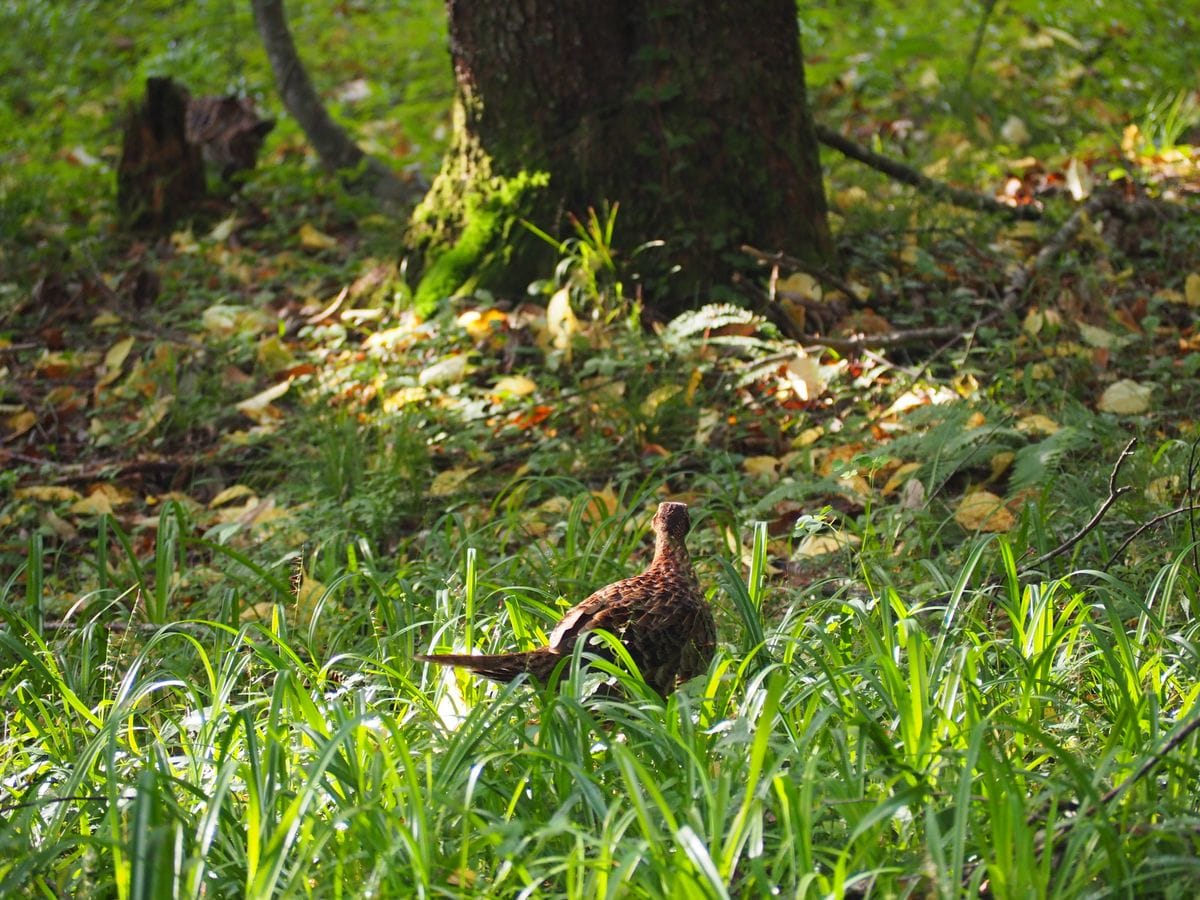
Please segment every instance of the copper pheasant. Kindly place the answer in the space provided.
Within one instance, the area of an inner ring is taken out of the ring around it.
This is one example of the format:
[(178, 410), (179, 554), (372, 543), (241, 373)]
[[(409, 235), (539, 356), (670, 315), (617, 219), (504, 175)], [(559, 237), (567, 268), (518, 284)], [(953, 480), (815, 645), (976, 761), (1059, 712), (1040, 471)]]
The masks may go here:
[(576, 642), (592, 629), (604, 629), (620, 639), (649, 685), (665, 698), (679, 684), (704, 672), (714, 654), (716, 631), (712, 613), (702, 593), (684, 541), (691, 525), (686, 504), (661, 502), (652, 523), (655, 539), (654, 558), (643, 573), (603, 587), (569, 610), (552, 631), (548, 645), (531, 651), (491, 655), (450, 654), (418, 655), (417, 659), (444, 665), (464, 667), (478, 675), (499, 682), (510, 682), (523, 672), (544, 683), (561, 660), (571, 654)]

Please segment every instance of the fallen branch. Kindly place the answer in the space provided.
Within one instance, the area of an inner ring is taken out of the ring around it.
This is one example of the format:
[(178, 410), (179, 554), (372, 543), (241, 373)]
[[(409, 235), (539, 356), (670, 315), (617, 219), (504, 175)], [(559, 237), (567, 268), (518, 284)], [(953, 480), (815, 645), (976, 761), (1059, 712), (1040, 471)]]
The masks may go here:
[(998, 309), (978, 322), (975, 327), (986, 324), (1017, 309), (1035, 275), (1045, 269), (1058, 258), (1077, 235), (1085, 222), (1097, 213), (1114, 205), (1112, 194), (1098, 193), (1093, 195), (1081, 206), (1077, 208), (1043, 246), (1031, 263), (1018, 267), (1007, 284)]
[(1050, 560), (1065, 553), (1097, 527), (1102, 519), (1120, 496), (1133, 489), (1129, 485), (1117, 487), (1116, 483), (1120, 470), (1124, 463), (1132, 454), (1132, 450), (1137, 441), (1136, 437), (1129, 440), (1116, 460), (1110, 473), (1109, 484), (1109, 494), (1090, 521), (1077, 532), (1054, 549), (1044, 554), (1019, 570), (1018, 575), (1022, 575)]
[(874, 152), (827, 127), (816, 124), (816, 133), (820, 142), (896, 180), (909, 185), (940, 200), (965, 208), (1004, 215), (1016, 219), (1036, 219), (1041, 217), (1041, 211), (1032, 206), (1010, 206), (985, 195), (957, 188), (930, 178), (910, 167)]
[(871, 350), (884, 350), (944, 340), (959, 340), (971, 332), (959, 326), (930, 326), (868, 335), (856, 335), (844, 338), (824, 337), (813, 339), (813, 345), (805, 350), (824, 347), (843, 353)]

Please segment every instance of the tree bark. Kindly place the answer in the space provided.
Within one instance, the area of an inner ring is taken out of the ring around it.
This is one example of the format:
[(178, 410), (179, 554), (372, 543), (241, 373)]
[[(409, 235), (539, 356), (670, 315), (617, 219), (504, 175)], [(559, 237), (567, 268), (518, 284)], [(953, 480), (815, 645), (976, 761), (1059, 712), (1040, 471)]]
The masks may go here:
[(365, 154), (326, 111), (298, 55), (286, 21), (282, 0), (251, 0), (256, 25), (274, 74), (278, 91), (286, 109), (295, 118), (319, 157), (323, 166), (332, 171), (356, 171), (358, 181), (380, 200), (410, 204), (420, 198), (420, 188), (403, 182), (382, 162)]
[[(413, 219), (409, 242), (433, 273), (448, 254), (482, 287), (514, 293), (553, 270), (552, 251), (511, 223), (522, 217), (555, 236), (568, 237), (567, 214), (585, 218), (588, 209), (619, 202), (614, 242), (628, 264), (634, 249), (652, 240), (666, 241), (665, 247), (638, 255), (636, 268), (646, 280), (646, 306), (666, 315), (701, 301), (743, 261), (737, 249), (744, 243), (781, 250), (828, 267), (832, 256), (816, 138), (807, 108), (794, 0), (524, 0), (502, 3), (485, 0), (448, 0), (451, 49), (458, 91), (452, 144), (441, 172)], [(453, 288), (442, 270), (438, 289)]]

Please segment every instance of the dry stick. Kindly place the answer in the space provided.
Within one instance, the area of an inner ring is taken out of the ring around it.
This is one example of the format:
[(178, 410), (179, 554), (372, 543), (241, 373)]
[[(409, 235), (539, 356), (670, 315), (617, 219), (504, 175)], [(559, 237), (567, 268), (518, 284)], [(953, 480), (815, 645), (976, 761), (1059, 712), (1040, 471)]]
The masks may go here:
[[(1106, 571), (1119, 558), (1130, 543), (1147, 530), (1172, 517), (1186, 513), (1190, 514), (1200, 510), (1200, 505), (1186, 505), (1156, 516), (1142, 525), (1129, 535), (1113, 553), (1109, 561), (1102, 567), (1101, 571)], [(1193, 551), (1195, 548), (1193, 540)]]
[(1019, 575), (1024, 574), (1046, 562), (1066, 552), (1088, 534), (1095, 529), (1119, 497), (1133, 488), (1127, 485), (1118, 488), (1115, 482), (1124, 463), (1132, 454), (1132, 449), (1138, 440), (1135, 436), (1129, 440), (1121, 452), (1110, 473), (1109, 484), (1109, 494), (1090, 521), (1076, 533), (1051, 551), (1047, 552), (1019, 570)]
[(876, 335), (862, 335), (846, 339), (834, 338), (823, 338), (817, 343), (842, 352), (849, 352), (862, 349), (886, 349), (934, 340), (958, 341), (974, 333), (979, 329), (1018, 309), (1026, 291), (1034, 276), (1054, 262), (1078, 233), (1090, 216), (1113, 205), (1115, 201), (1110, 195), (1096, 194), (1075, 211), (1051, 237), (1029, 265), (1019, 266), (1010, 279), (999, 304), (994, 311), (978, 319), (970, 327), (938, 326), (912, 329)]
[(816, 124), (816, 134), (820, 141), (845, 155), (881, 172), (896, 180), (914, 187), (939, 199), (961, 207), (999, 214), (1018, 219), (1040, 219), (1041, 211), (1031, 206), (1013, 207), (981, 194), (957, 188), (930, 178), (910, 167), (874, 152), (825, 126)]
[[(1200, 462), (1197, 458), (1197, 450), (1200, 445), (1200, 440), (1192, 442), (1189, 452), (1187, 468), (1187, 495), (1189, 502), (1194, 500), (1196, 496), (1195, 489), (1195, 478)], [(1190, 514), (1189, 519), (1193, 564), (1195, 570), (1200, 574), (1200, 544), (1197, 540), (1197, 531), (1196, 518), (1194, 514)], [(1193, 504), (1192, 511), (1197, 508)]]

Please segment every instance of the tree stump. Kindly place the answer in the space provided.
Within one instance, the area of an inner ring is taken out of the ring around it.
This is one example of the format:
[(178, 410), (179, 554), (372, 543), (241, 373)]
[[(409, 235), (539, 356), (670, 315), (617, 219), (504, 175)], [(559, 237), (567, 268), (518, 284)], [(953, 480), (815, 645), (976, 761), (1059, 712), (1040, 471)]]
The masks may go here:
[(206, 194), (205, 169), (200, 147), (187, 141), (186, 122), (189, 93), (170, 78), (148, 78), (145, 101), (139, 108), (130, 111), (125, 127), (122, 154), (117, 173), (118, 189), (118, 207), (123, 219), (132, 227), (165, 228), (196, 207)]

